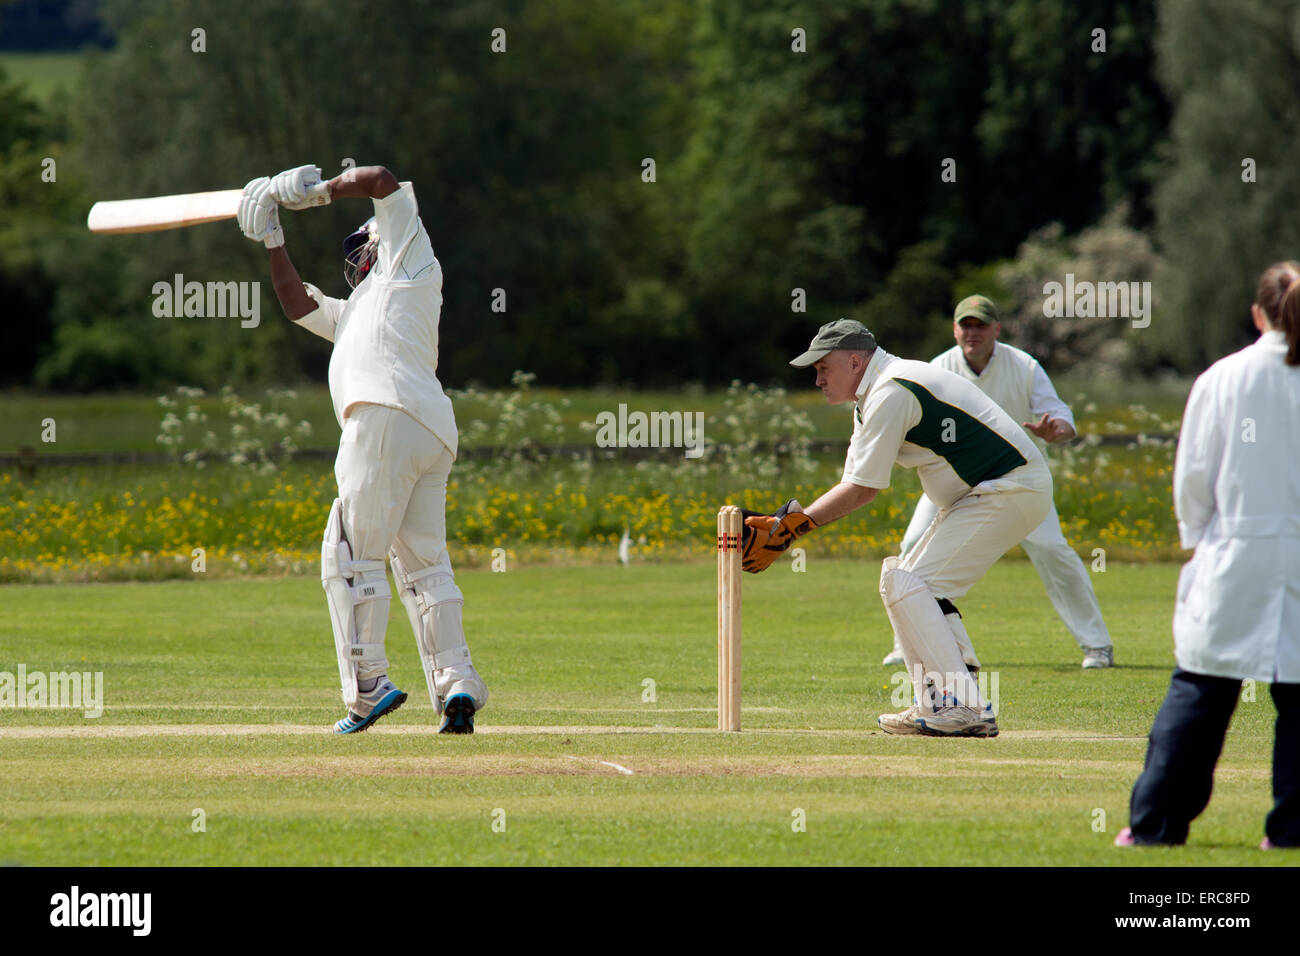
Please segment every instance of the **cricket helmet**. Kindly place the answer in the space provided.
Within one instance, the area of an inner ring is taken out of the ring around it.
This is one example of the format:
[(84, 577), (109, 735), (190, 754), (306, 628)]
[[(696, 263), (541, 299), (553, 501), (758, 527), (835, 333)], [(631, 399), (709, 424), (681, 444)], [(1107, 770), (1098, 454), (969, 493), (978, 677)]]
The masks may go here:
[(350, 287), (355, 289), (367, 275), (376, 261), (379, 242), (379, 234), (375, 217), (372, 216), (355, 231), (346, 237), (343, 243), (345, 279)]

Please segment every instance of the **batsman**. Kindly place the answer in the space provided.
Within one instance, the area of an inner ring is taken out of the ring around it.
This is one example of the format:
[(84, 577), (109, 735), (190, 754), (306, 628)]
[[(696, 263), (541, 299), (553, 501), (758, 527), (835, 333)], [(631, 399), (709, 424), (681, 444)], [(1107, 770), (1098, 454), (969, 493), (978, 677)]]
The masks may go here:
[[(489, 692), (473, 666), (462, 625), (463, 597), (456, 583), (446, 547), (445, 505), (447, 481), (456, 454), (458, 433), (452, 405), (437, 377), (443, 274), (420, 216), (413, 187), (380, 166), (355, 168), (329, 181), (325, 191), (311, 189), (320, 183), (320, 168), (308, 165), (248, 182), (241, 199), (237, 222), (246, 236), (267, 246), (275, 292), (289, 320), (334, 343), (328, 372), (331, 400), (342, 431), (335, 467), (338, 492), (329, 513), (322, 544), (321, 575), (334, 637), (346, 715), (333, 726), (339, 735), (364, 731), (408, 699), (390, 680), (384, 642), (391, 596), (384, 557), (391, 562), (394, 580), (414, 632), (431, 700), (443, 733), (473, 733), (475, 714), (485, 706)], [(286, 250), (278, 210), (301, 209), (343, 198), (370, 199), (375, 213), (343, 242), (345, 279), (353, 292), (344, 300), (327, 296), (316, 286), (302, 282)]]
[(806, 508), (791, 500), (773, 515), (749, 514), (745, 520), (742, 567), (753, 574), (768, 568), (796, 539), (867, 504), (890, 485), (893, 465), (916, 468), (924, 493), (939, 507), (936, 515), (914, 547), (903, 556), (884, 559), (878, 588), (900, 644), (916, 695), (911, 706), (900, 713), (880, 715), (878, 724), (886, 733), (904, 735), (993, 737), (998, 734), (996, 717), (973, 678), (980, 664), (955, 602), (964, 596), (996, 561), (1042, 522), (1052, 504), (1052, 481), (1046, 462), (1023, 428), (972, 383), (931, 363), (901, 359), (878, 348), (872, 332), (856, 321), (843, 319), (823, 325), (807, 350), (789, 364), (816, 369), (816, 384), (831, 404), (852, 403), (854, 426), (841, 481)]

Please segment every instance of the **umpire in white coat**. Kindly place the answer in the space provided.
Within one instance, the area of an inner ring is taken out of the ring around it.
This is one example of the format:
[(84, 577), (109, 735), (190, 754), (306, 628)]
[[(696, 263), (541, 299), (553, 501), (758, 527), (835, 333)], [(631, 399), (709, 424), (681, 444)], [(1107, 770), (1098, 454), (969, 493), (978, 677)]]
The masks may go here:
[[(972, 295), (959, 302), (954, 311), (953, 330), (957, 345), (933, 359), (930, 363), (971, 381), (1028, 431), (1032, 440), (1045, 456), (1047, 443), (1068, 441), (1077, 435), (1070, 408), (1059, 397), (1044, 369), (1032, 355), (998, 340), (1001, 326), (995, 304), (983, 295)], [(1083, 668), (1106, 668), (1114, 664), (1112, 642), (1086, 568), (1063, 534), (1054, 503), (1045, 519), (1020, 544), (1042, 580), (1054, 608), (1084, 653)], [(921, 495), (899, 551), (904, 556), (915, 546), (940, 510), (925, 494)], [(893, 649), (882, 663), (887, 666), (903, 663), (902, 650), (895, 635)]]
[(1184, 843), (1191, 823), (1209, 803), (1214, 771), (1244, 678), (1269, 683), (1277, 710), (1273, 768), (1273, 808), (1266, 818), (1264, 847), (1300, 847), (1300, 472), (1300, 262), (1273, 264), (1261, 277), (1251, 315), (1261, 335), (1256, 343), (1215, 363), (1193, 384), (1182, 423), (1174, 471), (1174, 497), (1181, 541), (1196, 552), (1180, 574), (1173, 625), (1177, 663), (1168, 693), (1151, 730), (1145, 768), (1132, 790), (1130, 824), (1116, 839), (1118, 845)]

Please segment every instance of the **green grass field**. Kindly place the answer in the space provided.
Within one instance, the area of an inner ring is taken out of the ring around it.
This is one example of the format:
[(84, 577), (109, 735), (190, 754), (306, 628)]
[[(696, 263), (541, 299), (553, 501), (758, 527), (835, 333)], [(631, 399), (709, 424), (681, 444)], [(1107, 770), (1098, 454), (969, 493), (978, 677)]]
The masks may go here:
[(96, 720), (67, 709), (0, 709), (0, 862), (33, 865), (415, 865), (460, 864), (739, 864), (1227, 866), (1294, 865), (1300, 857), (1256, 851), (1269, 805), (1272, 706), (1265, 688), (1238, 708), (1217, 777), (1214, 800), (1183, 849), (1118, 850), (1110, 842), (1127, 820), (1127, 800), (1172, 664), (1169, 618), (1178, 568), (1167, 564), (1119, 565), (1093, 577), (1115, 639), (1120, 667), (1087, 673), (1028, 563), (1004, 560), (961, 605), (989, 675), (996, 673), (1002, 735), (986, 741), (886, 737), (875, 728), (876, 714), (893, 709), (891, 671), (878, 665), (889, 643), (874, 562), (811, 559), (804, 574), (784, 563), (745, 582), (744, 732), (715, 732), (714, 572), (711, 562), (462, 572), (468, 637), (493, 695), (473, 737), (437, 736), (405, 615), (395, 606), (387, 637), (394, 678), (412, 698), (368, 734), (339, 739), (327, 730), (341, 714), (331, 640), (320, 585), (315, 578), (5, 587), (0, 669), (103, 671), (105, 709)]

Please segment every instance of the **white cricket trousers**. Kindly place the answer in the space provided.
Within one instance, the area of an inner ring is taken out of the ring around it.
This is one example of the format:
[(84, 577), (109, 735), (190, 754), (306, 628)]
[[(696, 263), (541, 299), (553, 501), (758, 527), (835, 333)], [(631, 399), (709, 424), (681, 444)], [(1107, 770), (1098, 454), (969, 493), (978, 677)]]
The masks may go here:
[(981, 483), (946, 509), (938, 510), (913, 547), (902, 555), (899, 566), (924, 580), (935, 598), (955, 599), (964, 596), (998, 559), (1042, 522), (1052, 505), (1052, 480), (1046, 464), (1030, 463), (1019, 467), (997, 479)]
[[(1084, 649), (1111, 646), (1112, 642), (1086, 568), (1063, 535), (1058, 514), (1052, 502), (1046, 518), (1019, 543), (1042, 580), (1049, 598), (1059, 616), (1080, 647)], [(933, 501), (922, 493), (902, 543), (900, 556), (905, 557), (920, 539), (940, 511)]]
[[(374, 404), (353, 405), (344, 424), (335, 467), (344, 531), (355, 559), (385, 561), (391, 546), (408, 572), (436, 566), (449, 576), (453, 573), (446, 545), (446, 486), (454, 458), (447, 446), (430, 431), (403, 411)], [(356, 613), (375, 616), (369, 622), (357, 621), (359, 633), (383, 634), (389, 610), (390, 598), (358, 605)], [(388, 672), (387, 659), (365, 662), (358, 677), (365, 679)], [(375, 626), (377, 630), (362, 630), (363, 622)]]

